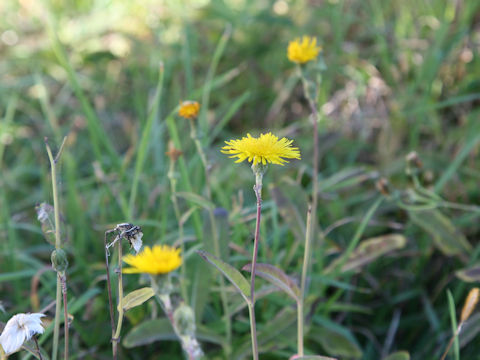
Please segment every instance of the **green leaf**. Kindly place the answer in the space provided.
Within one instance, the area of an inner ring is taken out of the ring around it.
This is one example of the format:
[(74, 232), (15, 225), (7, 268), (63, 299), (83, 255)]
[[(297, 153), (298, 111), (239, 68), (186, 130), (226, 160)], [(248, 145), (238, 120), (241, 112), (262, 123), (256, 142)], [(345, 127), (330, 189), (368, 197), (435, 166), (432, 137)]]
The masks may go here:
[(463, 234), (454, 226), (452, 222), (439, 211), (434, 209), (428, 209), (430, 210), (413, 211), (409, 211), (410, 220), (431, 235), (436, 247), (447, 256), (460, 255), (467, 255), (471, 252), (472, 247)]
[(452, 333), (454, 337), (453, 347), (454, 351), (454, 356), (455, 360), (459, 360), (460, 359), (459, 352), (459, 343), (458, 339), (457, 326), (456, 313), (454, 299), (452, 293), (447, 288), (447, 293), (449, 309), (450, 320), (451, 320)]
[(133, 291), (124, 297), (118, 305), (117, 307), (120, 312), (121, 307), (122, 305), (124, 312), (132, 308), (140, 305), (151, 298), (155, 294), (154, 290), (150, 287), (146, 287)]
[(183, 198), (188, 201), (199, 206), (208, 210), (209, 209), (213, 209), (215, 208), (214, 204), (205, 198), (197, 194), (190, 192), (177, 192), (176, 195)]
[(241, 294), (248, 303), (250, 302), (250, 285), (243, 275), (236, 269), (230, 265), (221, 260), (205, 251), (197, 251), (198, 254), (205, 260), (217, 268), (234, 286)]
[(316, 355), (308, 355), (306, 356), (295, 356), (290, 359), (295, 360), (337, 360), (337, 359), (329, 357), (322, 356)]
[(410, 360), (410, 356), (409, 352), (405, 351), (398, 351), (394, 353), (393, 353), (382, 359), (383, 360)]
[(368, 210), (363, 218), (356, 231), (353, 237), (348, 246), (339, 258), (335, 261), (334, 266), (331, 266), (324, 270), (324, 274), (331, 272), (337, 275), (342, 271), (343, 267), (353, 252), (361, 238), (370, 220), (373, 216), (383, 200), (382, 198), (378, 198), (372, 205)]
[[(177, 340), (177, 337), (168, 319), (164, 318), (160, 319), (154, 319), (148, 320), (137, 325), (126, 335), (123, 341), (123, 346), (130, 348), (149, 344), (156, 341), (169, 340)], [(224, 345), (224, 340), (220, 337), (205, 327), (200, 326), (197, 331), (196, 337), (202, 341), (213, 343), (213, 344)]]
[(156, 341), (163, 340), (176, 340), (177, 338), (172, 327), (168, 319), (164, 318), (165, 319), (155, 319), (146, 321), (132, 328), (132, 329), (125, 337), (123, 341), (123, 347), (129, 348), (149, 344)]
[(358, 358), (362, 357), (362, 352), (358, 345), (346, 336), (330, 329), (322, 328), (315, 334), (308, 335), (311, 337), (314, 337), (320, 343), (327, 353), (336, 356), (343, 358)]
[[(357, 248), (352, 253), (342, 267), (342, 272), (346, 272), (354, 270), (361, 270), (359, 269), (385, 254), (397, 249), (403, 248), (406, 243), (406, 239), (403, 235), (397, 234), (390, 234), (365, 240), (361, 242)], [(326, 274), (336, 267), (341, 259), (337, 259), (336, 261), (332, 262), (326, 270)]]
[[(282, 270), (272, 265), (268, 264), (261, 263), (257, 263), (255, 271), (256, 275), (266, 280), (275, 285), (284, 291), (296, 301), (299, 301), (300, 297), (300, 290), (295, 282)], [(247, 264), (241, 269), (245, 271), (251, 272), (251, 264)]]
[(458, 278), (466, 282), (480, 282), (480, 264), (474, 266), (467, 269), (465, 269), (459, 270), (455, 273)]

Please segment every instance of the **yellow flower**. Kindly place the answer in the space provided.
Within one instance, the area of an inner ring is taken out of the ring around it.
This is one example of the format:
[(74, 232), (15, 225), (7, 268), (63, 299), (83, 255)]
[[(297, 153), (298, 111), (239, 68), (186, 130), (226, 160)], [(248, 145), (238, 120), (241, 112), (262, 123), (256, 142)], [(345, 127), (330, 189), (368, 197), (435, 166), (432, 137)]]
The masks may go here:
[(126, 268), (122, 271), (125, 273), (134, 273), (163, 274), (168, 273), (178, 268), (182, 263), (182, 258), (180, 254), (180, 250), (166, 245), (156, 245), (151, 248), (146, 246), (142, 252), (135, 255), (128, 255), (123, 257), (123, 261), (133, 267), (130, 268)]
[(287, 53), (288, 59), (294, 63), (303, 64), (312, 60), (316, 58), (321, 50), (320, 46), (317, 47), (317, 41), (315, 37), (303, 36), (301, 41), (299, 37), (293, 41), (289, 42)]
[(293, 141), (286, 138), (278, 139), (279, 138), (271, 133), (261, 134), (257, 139), (248, 134), (240, 140), (232, 140), (224, 142), (228, 144), (222, 148), (221, 152), (227, 154), (231, 154), (231, 158), (237, 157), (236, 163), (241, 162), (247, 159), (255, 165), (259, 163), (265, 165), (268, 163), (283, 165), (288, 162), (285, 158), (291, 158), (300, 159), (300, 153), (298, 148), (290, 146)]
[(198, 102), (194, 101), (184, 101), (180, 103), (179, 113), (178, 114), (182, 117), (188, 119), (193, 119), (197, 117), (200, 108), (200, 104)]

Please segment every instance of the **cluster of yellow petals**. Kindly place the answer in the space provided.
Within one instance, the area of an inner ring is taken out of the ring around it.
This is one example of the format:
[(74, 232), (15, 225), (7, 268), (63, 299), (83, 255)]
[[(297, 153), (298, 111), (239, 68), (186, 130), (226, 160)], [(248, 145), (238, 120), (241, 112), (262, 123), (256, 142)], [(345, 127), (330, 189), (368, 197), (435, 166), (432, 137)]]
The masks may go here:
[(321, 46), (317, 46), (317, 41), (315, 37), (303, 36), (302, 40), (298, 38), (293, 41), (289, 42), (287, 50), (287, 56), (289, 60), (295, 63), (302, 64), (310, 61), (315, 59), (318, 55), (321, 50)]
[(199, 112), (200, 106), (199, 102), (193, 101), (184, 101), (180, 103), (180, 106), (178, 114), (182, 117), (188, 119), (193, 119), (197, 117)]
[(175, 270), (182, 264), (182, 258), (180, 254), (180, 249), (175, 248), (167, 245), (156, 245), (151, 248), (147, 246), (143, 250), (143, 251), (136, 255), (128, 255), (123, 257), (124, 262), (132, 267), (123, 269), (123, 273), (146, 273), (154, 275), (165, 274)]
[(300, 159), (300, 153), (298, 148), (290, 146), (293, 141), (286, 138), (279, 139), (279, 138), (271, 133), (262, 134), (257, 138), (253, 137), (249, 134), (245, 137), (239, 140), (232, 140), (224, 142), (228, 145), (223, 147), (221, 151), (226, 154), (230, 154), (232, 158), (238, 157), (237, 162), (241, 162), (246, 159), (254, 165), (261, 163), (264, 165), (271, 163), (281, 165), (288, 162), (286, 158)]

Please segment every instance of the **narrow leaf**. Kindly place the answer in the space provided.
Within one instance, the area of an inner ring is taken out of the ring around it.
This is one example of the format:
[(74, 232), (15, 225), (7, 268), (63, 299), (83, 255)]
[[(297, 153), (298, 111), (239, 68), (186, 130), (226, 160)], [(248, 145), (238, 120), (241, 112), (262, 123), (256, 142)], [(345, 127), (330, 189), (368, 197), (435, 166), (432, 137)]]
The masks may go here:
[(458, 339), (457, 326), (456, 313), (454, 299), (452, 294), (449, 289), (447, 292), (448, 301), (449, 309), (449, 313), (451, 321), (452, 332), (454, 339), (453, 347), (454, 351), (454, 356), (455, 360), (459, 360), (460, 359), (459, 352), (459, 343)]
[(474, 266), (467, 269), (463, 269), (458, 271), (455, 273), (457, 277), (466, 282), (480, 282), (480, 264)]
[(148, 320), (134, 327), (125, 337), (123, 341), (123, 347), (129, 348), (149, 344), (156, 341), (163, 340), (175, 340), (177, 337), (174, 332), (172, 328), (168, 319), (165, 318), (161, 319)]
[(346, 336), (330, 329), (324, 328), (318, 330), (316, 334), (314, 334), (308, 336), (313, 337), (320, 343), (327, 353), (331, 355), (336, 356), (343, 358), (358, 358), (362, 357), (362, 352), (358, 345)]
[(140, 305), (151, 298), (155, 294), (153, 289), (150, 287), (146, 287), (133, 291), (124, 297), (118, 305), (118, 309), (120, 312), (120, 306), (122, 306), (124, 311), (126, 311), (132, 308)]
[(247, 302), (250, 302), (250, 285), (243, 275), (236, 269), (230, 265), (221, 260), (205, 251), (197, 251), (198, 254), (205, 260), (217, 268), (234, 286), (241, 294)]
[(385, 360), (410, 360), (410, 356), (409, 352), (405, 351), (398, 351), (396, 352), (391, 354), (384, 358), (382, 359)]
[[(361, 242), (357, 248), (353, 251), (342, 267), (342, 272), (346, 272), (354, 270), (360, 270), (360, 268), (370, 263), (385, 254), (397, 249), (403, 248), (406, 243), (406, 239), (403, 235), (397, 234), (390, 234), (365, 240)], [(327, 273), (338, 266), (339, 259), (331, 264), (326, 270)]]
[[(167, 318), (163, 318), (161, 319), (154, 319), (148, 320), (137, 325), (126, 335), (123, 341), (123, 346), (130, 348), (149, 344), (157, 341), (168, 340), (177, 340), (178, 338)], [(223, 339), (212, 331), (200, 325), (196, 333), (196, 336), (199, 340), (225, 346)]]
[[(280, 269), (272, 265), (268, 264), (261, 263), (257, 263), (255, 271), (256, 275), (264, 279), (277, 286), (284, 291), (296, 301), (298, 301), (300, 297), (300, 290), (297, 285), (292, 278), (291, 278)], [(242, 269), (242, 270), (250, 272), (252, 271), (251, 264), (246, 264)]]
[(462, 254), (467, 256), (472, 249), (471, 245), (467, 240), (463, 234), (456, 228), (450, 220), (439, 211), (434, 209), (428, 209), (430, 210), (412, 211), (409, 212), (410, 220), (431, 235), (436, 247), (447, 256), (459, 255)]
[(289, 359), (294, 360), (337, 360), (337, 359), (329, 357), (322, 356), (316, 355), (308, 355), (306, 356), (294, 356)]
[(205, 198), (197, 194), (190, 192), (177, 192), (176, 195), (185, 199), (199, 206), (208, 210), (208, 209), (212, 209), (214, 208), (214, 204)]

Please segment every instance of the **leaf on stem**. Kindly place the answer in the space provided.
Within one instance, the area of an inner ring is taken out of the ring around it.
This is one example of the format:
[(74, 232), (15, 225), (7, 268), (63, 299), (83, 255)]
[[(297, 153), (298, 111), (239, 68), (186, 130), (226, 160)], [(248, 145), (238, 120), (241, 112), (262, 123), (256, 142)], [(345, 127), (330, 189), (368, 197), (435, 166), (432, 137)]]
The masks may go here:
[[(270, 282), (278, 287), (290, 296), (296, 301), (299, 301), (300, 297), (300, 290), (297, 285), (292, 278), (287, 275), (284, 271), (272, 265), (263, 263), (257, 263), (255, 271), (256, 275)], [(250, 272), (252, 271), (250, 262), (242, 268), (242, 270)]]
[[(358, 270), (362, 267), (372, 262), (383, 255), (395, 250), (403, 248), (406, 244), (406, 239), (403, 235), (397, 234), (391, 234), (369, 239), (362, 241), (349, 257), (344, 263), (341, 269), (341, 272), (346, 272), (354, 270)], [(329, 273), (338, 266), (340, 259), (335, 260), (325, 271), (325, 273)]]
[(251, 297), (250, 289), (250, 285), (246, 279), (237, 269), (225, 262), (211, 254), (205, 251), (196, 251), (201, 257), (219, 270), (234, 286), (241, 294), (248, 303), (250, 302), (250, 295)]
[(117, 308), (120, 312), (121, 306), (125, 312), (126, 311), (132, 308), (140, 305), (151, 298), (155, 294), (154, 290), (150, 287), (146, 287), (131, 292), (122, 299)]
[(436, 247), (447, 256), (458, 255), (469, 255), (472, 249), (472, 247), (465, 237), (454, 225), (451, 221), (438, 210), (432, 209), (434, 210), (409, 211), (410, 220), (431, 235)]

